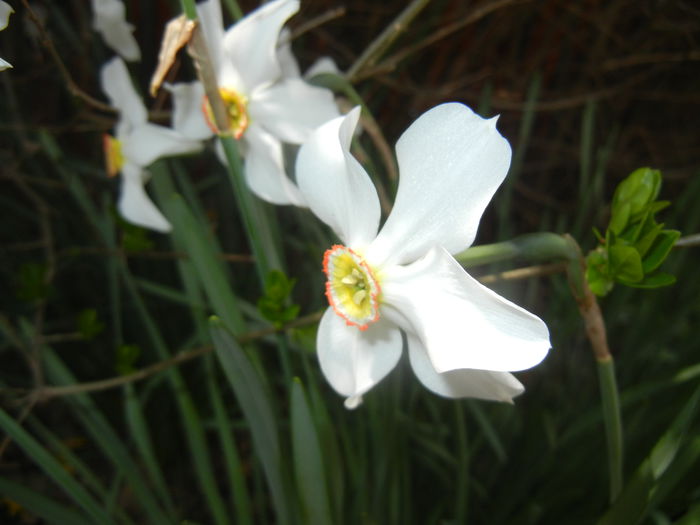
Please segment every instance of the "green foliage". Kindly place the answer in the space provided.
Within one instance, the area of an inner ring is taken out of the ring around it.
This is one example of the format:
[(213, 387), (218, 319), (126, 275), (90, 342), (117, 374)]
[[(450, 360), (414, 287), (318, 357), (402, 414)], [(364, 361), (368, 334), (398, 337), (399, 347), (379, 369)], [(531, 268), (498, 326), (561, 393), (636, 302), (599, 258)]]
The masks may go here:
[(122, 375), (127, 375), (132, 373), (136, 370), (134, 365), (141, 354), (141, 350), (138, 345), (130, 344), (124, 344), (117, 347), (116, 358), (116, 362), (115, 367), (117, 372)]
[(91, 340), (103, 331), (105, 327), (104, 323), (99, 320), (97, 312), (95, 309), (89, 308), (91, 309), (84, 309), (78, 314), (77, 321), (78, 330), (85, 340)]
[(680, 236), (680, 231), (664, 229), (664, 223), (656, 223), (655, 214), (669, 206), (669, 201), (657, 201), (661, 186), (662, 178), (660, 171), (647, 168), (641, 168), (636, 170), (619, 184), (613, 197), (610, 221), (604, 238), (597, 232), (601, 245), (588, 254), (586, 278), (592, 291), (597, 295), (604, 296), (611, 290), (616, 282), (627, 286), (641, 288), (657, 288), (675, 283), (675, 276), (658, 270)]
[(114, 218), (122, 231), (121, 244), (123, 250), (128, 253), (138, 253), (148, 251), (153, 249), (154, 245), (152, 240), (149, 236), (148, 230), (139, 226), (130, 223), (121, 218), (119, 215), (115, 214)]
[(276, 327), (280, 327), (296, 318), (300, 309), (299, 305), (294, 304), (290, 305), (288, 300), (296, 283), (296, 279), (287, 277), (284, 273), (278, 270), (272, 270), (267, 275), (265, 279), (265, 288), (264, 295), (260, 297), (257, 303), (258, 310), (265, 318), (273, 323)]

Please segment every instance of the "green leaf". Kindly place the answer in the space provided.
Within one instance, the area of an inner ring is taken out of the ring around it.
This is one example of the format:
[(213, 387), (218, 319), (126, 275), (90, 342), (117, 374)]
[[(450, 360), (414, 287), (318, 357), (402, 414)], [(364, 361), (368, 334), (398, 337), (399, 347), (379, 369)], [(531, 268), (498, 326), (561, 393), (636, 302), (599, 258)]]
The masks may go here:
[[(637, 240), (635, 240), (635, 247), (642, 258), (644, 258), (646, 254), (651, 247), (658, 235), (662, 232), (663, 228), (663, 224), (654, 224), (653, 226), (649, 227), (645, 233)], [(640, 232), (642, 229), (640, 227)]]
[(592, 292), (596, 295), (601, 297), (607, 295), (613, 287), (614, 281), (608, 276), (608, 267), (606, 253), (602, 247), (590, 252), (586, 258), (586, 270), (585, 277)]
[(8, 414), (0, 408), (0, 426), (6, 435), (18, 445), (36, 465), (82, 508), (95, 523), (111, 523), (109, 517), (101, 507), (92, 497), (82, 485), (78, 483), (62, 465), (32, 436), (26, 431)]
[(296, 377), (292, 385), (291, 402), (291, 413), (292, 439), (295, 473), (295, 478), (304, 511), (303, 522), (308, 523), (333, 523), (331, 516), (329, 496), (327, 490), (328, 485), (325, 472), (321, 446), (314, 419), (301, 381)]
[(631, 213), (631, 207), (630, 203), (624, 202), (618, 205), (611, 217), (608, 228), (612, 231), (619, 234), (627, 227)]
[(675, 276), (667, 273), (658, 271), (646, 276), (642, 281), (635, 283), (625, 283), (626, 285), (637, 288), (652, 289), (670, 285), (676, 282)]
[(622, 281), (633, 282), (641, 281), (644, 275), (641, 258), (635, 248), (631, 246), (618, 245), (608, 247), (609, 258), (610, 274), (613, 279)]
[(271, 493), (279, 523), (286, 524), (292, 521), (285, 481), (285, 469), (281, 454), (278, 430), (270, 393), (262, 375), (256, 369), (249, 358), (218, 317), (211, 317), (210, 322), (210, 330), (216, 350), (216, 354), (224, 370), (229, 383), (249, 424), (256, 452), (262, 463)]
[(681, 477), (680, 475), (700, 459), (700, 439), (695, 435), (690, 439), (692, 424), (695, 420), (700, 400), (700, 388), (698, 388), (689, 399), (683, 409), (672, 422), (665, 433), (658, 441), (647, 457), (639, 466), (624, 488), (622, 493), (597, 524), (600, 525), (631, 525), (641, 523), (645, 516), (661, 503), (662, 497), (669, 493)]
[(51, 499), (42, 494), (31, 489), (18, 484), (16, 480), (11, 481), (3, 477), (0, 477), (0, 494), (2, 494), (4, 499), (8, 499), (18, 504), (29, 511), (33, 514), (49, 523), (64, 525), (89, 525), (93, 523), (91, 519), (66, 506)]
[(642, 262), (644, 273), (650, 273), (661, 265), (666, 258), (680, 236), (680, 232), (676, 230), (665, 230), (660, 232), (651, 248)]
[(135, 370), (135, 364), (141, 353), (141, 348), (137, 345), (130, 345), (124, 344), (117, 347), (115, 368), (117, 372), (122, 375), (127, 375), (133, 373)]
[(98, 318), (97, 310), (93, 309), (83, 309), (78, 315), (77, 323), (79, 332), (85, 339), (90, 340), (92, 339), (104, 330), (105, 326)]
[(640, 212), (647, 205), (655, 200), (660, 190), (661, 182), (661, 172), (646, 167), (637, 169), (622, 181), (618, 186), (613, 197), (612, 206), (612, 215), (619, 214), (624, 207), (629, 206), (627, 213), (630, 215)]
[(300, 308), (296, 305), (288, 306), (288, 299), (296, 282), (296, 279), (290, 279), (282, 272), (278, 270), (273, 270), (266, 275), (265, 288), (265, 293), (258, 301), (257, 305), (259, 311), (264, 318), (279, 326), (296, 318)]

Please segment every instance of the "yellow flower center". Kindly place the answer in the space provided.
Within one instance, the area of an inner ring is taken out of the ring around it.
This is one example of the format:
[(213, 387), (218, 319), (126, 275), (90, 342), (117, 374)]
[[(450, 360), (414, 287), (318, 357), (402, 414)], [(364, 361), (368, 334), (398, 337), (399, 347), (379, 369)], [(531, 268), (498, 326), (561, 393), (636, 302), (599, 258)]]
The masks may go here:
[(231, 89), (225, 88), (220, 88), (219, 92), (225, 106), (229, 120), (229, 129), (223, 132), (217, 128), (212, 108), (206, 95), (204, 97), (202, 108), (207, 124), (214, 133), (219, 134), (228, 132), (238, 139), (243, 135), (249, 124), (249, 118), (247, 112), (247, 98)]
[(105, 164), (108, 177), (115, 177), (121, 170), (125, 161), (122, 151), (122, 145), (119, 140), (108, 134), (103, 134), (103, 148), (105, 156)]
[(330, 306), (334, 309), (335, 313), (344, 319), (349, 326), (357, 326), (360, 330), (366, 330), (369, 325), (379, 319), (379, 299), (381, 291), (379, 284), (367, 262), (351, 249), (341, 245), (335, 245), (324, 253), (323, 269), (327, 277), (326, 293)]

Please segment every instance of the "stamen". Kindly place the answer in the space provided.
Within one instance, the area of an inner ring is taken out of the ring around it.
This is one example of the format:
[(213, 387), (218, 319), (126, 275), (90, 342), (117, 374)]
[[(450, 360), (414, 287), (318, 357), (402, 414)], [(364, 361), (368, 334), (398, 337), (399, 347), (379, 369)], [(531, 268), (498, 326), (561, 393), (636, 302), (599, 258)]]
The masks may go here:
[(108, 177), (115, 177), (121, 170), (124, 164), (125, 160), (121, 150), (121, 142), (114, 137), (108, 134), (103, 134), (103, 148), (105, 156), (105, 165)]
[(367, 262), (351, 249), (340, 245), (335, 245), (324, 254), (324, 271), (328, 279), (326, 286), (326, 295), (335, 313), (344, 319), (348, 325), (356, 326), (361, 330), (367, 329), (368, 325), (378, 320), (379, 316), (379, 306), (380, 286)]
[(204, 97), (202, 105), (202, 110), (205, 116), (206, 121), (211, 130), (216, 134), (231, 133), (237, 140), (242, 137), (249, 124), (249, 118), (247, 112), (247, 98), (234, 90), (227, 88), (220, 88), (219, 92), (228, 114), (229, 122), (229, 129), (222, 132), (217, 128), (212, 108), (206, 95)]

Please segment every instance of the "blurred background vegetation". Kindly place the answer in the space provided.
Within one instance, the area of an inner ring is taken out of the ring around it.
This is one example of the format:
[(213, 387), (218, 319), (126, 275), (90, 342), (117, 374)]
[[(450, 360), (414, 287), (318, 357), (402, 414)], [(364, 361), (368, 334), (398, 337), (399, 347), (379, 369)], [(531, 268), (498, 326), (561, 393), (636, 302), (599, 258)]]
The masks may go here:
[[(16, 12), (0, 36), (0, 54), (15, 67), (0, 74), (0, 203), (3, 218), (0, 230), (0, 398), (4, 433), (0, 448), (0, 522), (5, 523), (283, 523), (275, 512), (250, 423), (213, 356), (204, 320), (212, 313), (227, 318), (216, 298), (196, 279), (187, 234), (166, 237), (121, 222), (113, 209), (118, 182), (105, 177), (100, 135), (111, 130), (115, 117), (77, 98), (46, 46), (50, 40), (77, 89), (104, 101), (96, 78), (100, 65), (112, 55), (92, 30), (90, 5), (84, 0), (30, 2), (46, 32), (43, 36), (19, 0), (10, 0)], [(270, 386), (288, 490), (308, 505), (301, 449), (294, 443), (290, 404), (302, 385), (316, 432), (298, 439), (319, 439), (326, 491), (333, 523), (422, 524), (700, 523), (700, 427), (695, 410), (700, 393), (698, 248), (676, 248), (664, 267), (679, 280), (674, 286), (652, 291), (617, 287), (601, 302), (621, 391), (627, 485), (616, 505), (609, 506), (605, 441), (595, 363), (564, 274), (496, 282), (494, 288), (545, 319), (554, 348), (543, 364), (518, 376), (527, 389), (514, 406), (440, 399), (421, 388), (405, 362), (366, 397), (362, 408), (349, 412), (324, 381), (315, 362), (313, 324), (288, 330), (288, 348), (280, 354), (275, 336), (256, 337), (254, 348)], [(380, 58), (350, 79), (392, 147), (401, 132), (423, 111), (446, 100), (466, 103), (485, 116), (500, 115), (499, 128), (515, 150), (510, 174), (483, 217), (477, 244), (502, 241), (525, 232), (571, 233), (586, 252), (597, 245), (591, 228), (605, 229), (614, 187), (640, 165), (663, 171), (661, 198), (673, 203), (659, 218), (686, 236), (700, 232), (700, 7), (693, 1), (432, 0)], [(195, 220), (188, 234), (200, 234), (212, 254), (229, 254), (225, 263), (215, 265), (227, 278), (249, 333), (270, 326), (255, 307), (261, 295), (228, 182), (214, 155), (158, 162), (150, 189), (164, 205), (173, 188), (182, 194)], [(309, 0), (288, 25), (300, 33), (292, 45), (303, 66), (326, 54), (345, 72), (405, 6), (405, 2)], [(303, 317), (323, 309), (321, 254), (332, 238), (306, 211), (264, 208), (280, 221), (275, 237), (285, 251), (287, 275), (298, 280), (291, 296)], [(163, 25), (179, 12), (179, 2), (125, 0), (142, 52), (142, 62), (129, 66), (143, 91), (153, 70)], [(192, 349), (202, 356), (115, 388), (65, 395), (42, 388), (120, 377)], [(381, 144), (364, 135), (359, 154), (391, 200), (396, 183), (383, 161)], [(165, 93), (146, 101), (156, 120), (166, 122), (170, 102)], [(511, 261), (473, 270), (480, 276), (530, 263)], [(176, 78), (193, 78), (190, 62), (183, 54)], [(308, 509), (298, 523), (315, 523)], [(257, 3), (239, 2), (245, 13)]]

